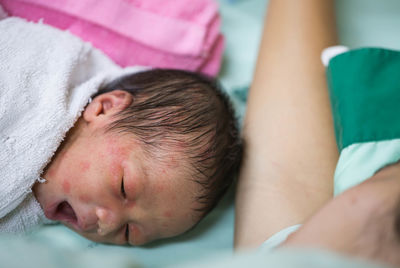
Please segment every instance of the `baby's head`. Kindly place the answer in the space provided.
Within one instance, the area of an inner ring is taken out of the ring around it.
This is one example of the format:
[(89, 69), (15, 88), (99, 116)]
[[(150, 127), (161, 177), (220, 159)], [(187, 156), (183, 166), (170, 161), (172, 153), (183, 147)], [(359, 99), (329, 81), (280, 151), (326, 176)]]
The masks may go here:
[(157, 239), (174, 236), (184, 232), (194, 226), (203, 216), (213, 208), (232, 182), (241, 160), (242, 149), (237, 126), (232, 109), (226, 97), (220, 90), (214, 81), (197, 74), (174, 70), (151, 70), (120, 78), (101, 89), (85, 109), (82, 116), (71, 130), (44, 172), (45, 183), (37, 183), (34, 187), (35, 194), (47, 217), (61, 222), (91, 240), (108, 243), (140, 245)]

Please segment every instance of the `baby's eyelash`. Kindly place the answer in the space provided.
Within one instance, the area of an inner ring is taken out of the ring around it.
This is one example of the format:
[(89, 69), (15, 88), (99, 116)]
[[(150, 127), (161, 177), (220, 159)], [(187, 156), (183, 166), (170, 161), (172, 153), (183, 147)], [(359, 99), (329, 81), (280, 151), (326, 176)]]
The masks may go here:
[(125, 235), (126, 243), (129, 244), (129, 226), (127, 223), (125, 230)]
[(125, 197), (126, 199), (126, 194), (124, 186), (124, 179), (122, 176), (121, 185), (121, 193), (124, 199)]

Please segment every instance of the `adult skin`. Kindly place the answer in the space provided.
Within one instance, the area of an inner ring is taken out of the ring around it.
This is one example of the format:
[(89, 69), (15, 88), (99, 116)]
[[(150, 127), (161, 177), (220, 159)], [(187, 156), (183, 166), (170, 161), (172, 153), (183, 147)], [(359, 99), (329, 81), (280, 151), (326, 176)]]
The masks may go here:
[[(307, 0), (300, 1), (282, 0), (270, 0), (269, 8), (254, 81), (251, 90), (245, 122), (244, 135), (246, 145), (244, 166), (240, 175), (237, 196), (236, 210), (235, 248), (245, 248), (258, 246), (273, 234), (291, 225), (305, 223), (283, 242), (281, 246), (320, 248), (345, 255), (400, 267), (400, 192), (400, 160), (381, 168), (372, 176), (362, 183), (349, 189), (332, 199), (333, 174), (338, 155), (334, 138), (331, 114), (324, 72), (320, 59), (322, 49), (336, 43), (336, 36), (334, 24), (333, 1)], [(383, 95), (384, 99), (394, 96)]]
[(286, 227), (302, 223), (331, 199), (333, 190), (333, 175), (338, 156), (334, 135), (333, 124), (325, 76), (325, 71), (320, 59), (321, 52), (326, 47), (337, 44), (334, 13), (334, 2), (330, 0), (305, 0), (301, 1), (283, 0), (270, 0), (254, 78), (250, 91), (243, 133), (245, 144), (244, 164), (240, 175), (236, 198), (235, 241), (235, 248), (246, 248), (258, 246), (272, 235)]

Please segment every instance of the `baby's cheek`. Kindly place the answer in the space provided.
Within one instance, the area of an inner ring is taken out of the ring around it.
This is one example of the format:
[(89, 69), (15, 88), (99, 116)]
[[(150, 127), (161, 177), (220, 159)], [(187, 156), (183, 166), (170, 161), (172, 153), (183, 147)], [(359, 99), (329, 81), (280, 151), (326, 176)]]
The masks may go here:
[(173, 213), (172, 210), (168, 210), (164, 212), (163, 215), (165, 218), (172, 218), (173, 217)]
[(110, 174), (115, 180), (119, 180), (119, 178), (121, 174), (120, 167), (119, 169), (119, 164), (118, 160), (114, 160), (113, 162), (112, 160), (110, 167), (109, 165), (109, 170)]
[(64, 195), (65, 194), (69, 194), (71, 189), (71, 185), (68, 179), (64, 179), (62, 183), (62, 187)]
[(169, 199), (172, 203), (176, 202), (177, 196), (176, 198), (176, 194), (172, 193), (169, 195)]
[(80, 202), (85, 203), (89, 203), (91, 200), (89, 196), (85, 195), (81, 195), (78, 197)]
[(47, 177), (52, 178), (56, 176), (56, 170), (54, 168), (50, 168), (46, 173), (47, 173)]
[(130, 209), (132, 209), (136, 206), (136, 202), (134, 201), (130, 201), (127, 203), (127, 207)]
[(130, 238), (134, 245), (140, 245), (150, 241), (146, 241), (146, 238), (144, 237), (142, 233), (137, 226), (133, 225), (130, 225), (129, 228), (130, 236), (131, 236)]
[(89, 171), (91, 166), (91, 163), (88, 161), (80, 161), (79, 166), (80, 171), (83, 173), (85, 173)]
[(155, 189), (154, 189), (156, 194), (162, 194), (160, 193), (164, 192), (165, 188), (165, 185), (162, 183), (158, 183), (155, 185)]
[[(62, 189), (65, 194), (70, 194), (71, 190), (71, 186), (76, 184), (78, 182), (77, 180), (76, 173), (78, 173), (80, 178), (85, 177), (82, 175), (87, 174), (91, 167), (91, 163), (89, 161), (83, 160), (84, 161), (80, 161), (76, 164), (78, 168), (77, 170), (72, 168), (66, 168), (64, 174), (62, 174), (62, 178), (63, 176), (64, 178), (62, 182)], [(70, 171), (75, 170), (75, 173)], [(75, 188), (75, 186), (72, 188), (76, 189)]]

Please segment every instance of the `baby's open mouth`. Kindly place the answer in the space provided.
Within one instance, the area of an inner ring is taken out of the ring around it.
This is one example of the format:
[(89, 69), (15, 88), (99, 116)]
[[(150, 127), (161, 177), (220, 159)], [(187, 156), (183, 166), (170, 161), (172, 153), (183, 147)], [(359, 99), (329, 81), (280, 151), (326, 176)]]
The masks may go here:
[(57, 205), (55, 205), (50, 208), (46, 212), (46, 217), (52, 220), (59, 221), (72, 224), (73, 226), (77, 226), (78, 220), (75, 212), (71, 205), (66, 201), (63, 201)]
[(77, 218), (75, 212), (72, 207), (68, 202), (64, 201), (59, 204), (56, 211), (56, 215), (61, 219), (58, 220), (63, 220), (71, 223), (75, 223), (77, 222)]

